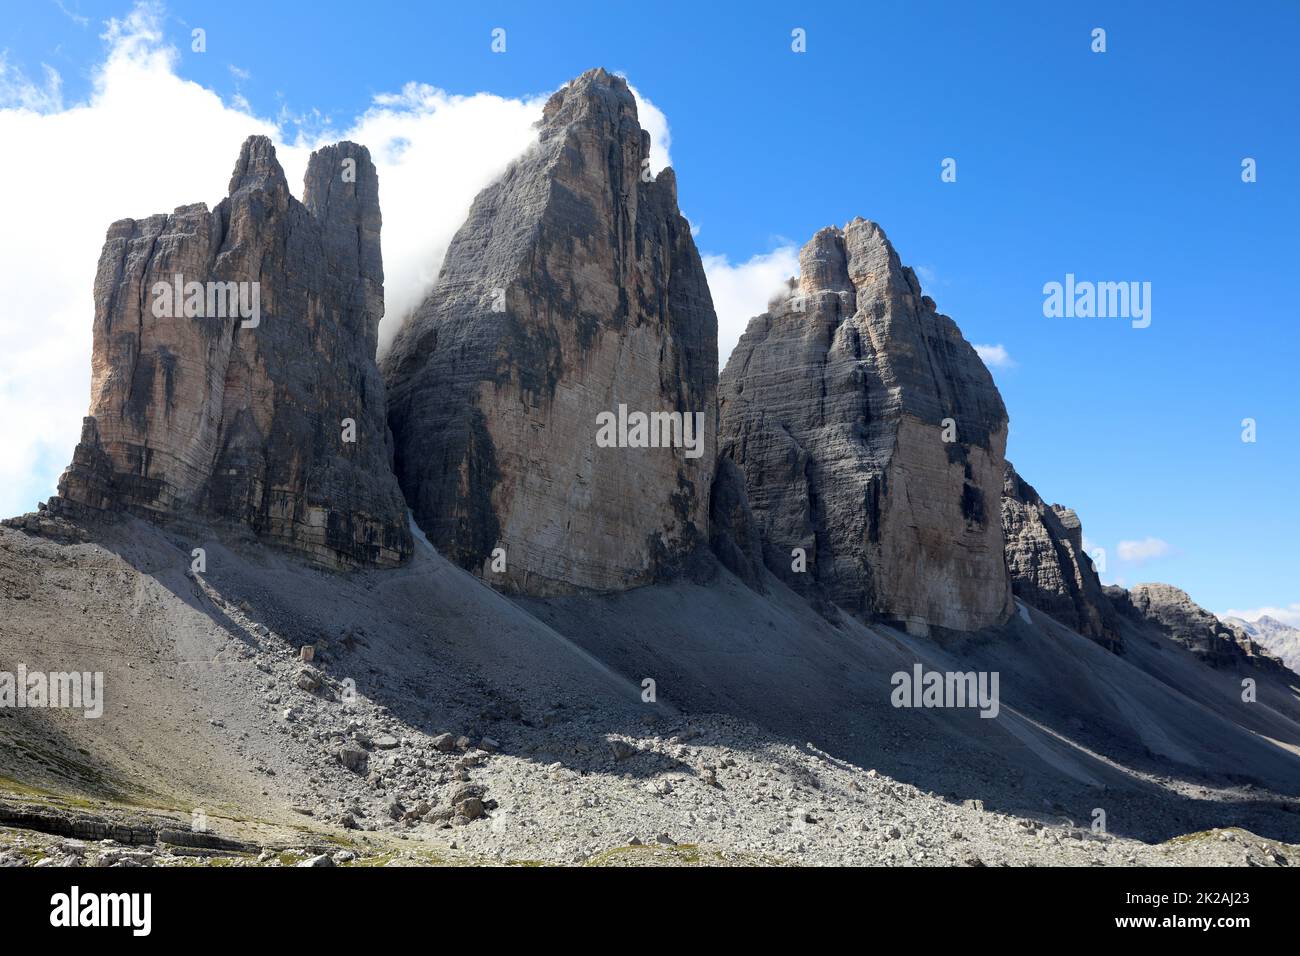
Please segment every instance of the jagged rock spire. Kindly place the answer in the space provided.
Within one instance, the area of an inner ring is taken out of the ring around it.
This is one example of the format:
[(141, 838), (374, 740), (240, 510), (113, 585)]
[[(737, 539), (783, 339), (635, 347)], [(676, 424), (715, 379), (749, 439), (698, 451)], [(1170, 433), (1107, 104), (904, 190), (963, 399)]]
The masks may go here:
[(178, 207), (175, 213), (113, 223), (108, 232), (96, 275), (91, 407), (74, 460), (61, 479), (55, 506), (132, 512), (160, 520), (196, 513), (246, 524), (268, 539), (329, 566), (399, 563), (412, 549), (404, 502), (391, 471), (383, 385), (374, 360), (383, 284), (377, 174), (366, 149), (348, 142), (325, 148), (309, 158), (305, 206), (291, 196), (270, 140), (254, 135), (245, 142), (230, 181), (230, 195), (210, 212), (203, 204)]

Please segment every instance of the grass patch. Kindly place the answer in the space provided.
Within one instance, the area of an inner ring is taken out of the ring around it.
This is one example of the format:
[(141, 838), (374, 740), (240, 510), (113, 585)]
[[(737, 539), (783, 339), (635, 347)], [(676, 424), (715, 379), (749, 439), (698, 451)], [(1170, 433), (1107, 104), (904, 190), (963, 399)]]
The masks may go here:
[(1207, 842), (1212, 842), (1218, 839), (1221, 833), (1232, 833), (1239, 836), (1244, 832), (1234, 828), (1229, 828), (1225, 830), (1210, 830), (1198, 831), (1173, 837), (1166, 841), (1164, 845), (1175, 846), (1184, 846)]

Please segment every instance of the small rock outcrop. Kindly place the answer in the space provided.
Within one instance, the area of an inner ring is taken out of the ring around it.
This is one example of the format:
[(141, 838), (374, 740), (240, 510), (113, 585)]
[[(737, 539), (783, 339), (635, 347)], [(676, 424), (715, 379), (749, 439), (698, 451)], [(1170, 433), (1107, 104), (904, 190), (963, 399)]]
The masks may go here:
[(1250, 665), (1269, 672), (1290, 675), (1284, 664), (1253, 641), (1245, 629), (1237, 625), (1225, 622), (1195, 603), (1185, 591), (1171, 585), (1160, 583), (1138, 584), (1129, 590), (1114, 586), (1105, 587), (1105, 594), (1117, 610), (1132, 620), (1153, 626), (1189, 650), (1209, 666), (1220, 667)]
[(879, 225), (859, 218), (842, 228), (824, 228), (801, 250), (799, 282), (750, 323), (720, 378), (720, 452), (743, 470), (749, 503), (759, 527), (767, 566), (791, 586), (809, 596), (821, 595), (855, 615), (899, 624), (918, 634), (937, 628), (970, 632), (1004, 622), (1014, 610), (999, 513), (1008, 420), (1005, 407), (986, 367), (949, 317), (938, 313), (910, 268), (904, 267)]
[(539, 142), (478, 196), (449, 248), (433, 291), (403, 326), (381, 364), (388, 384), (398, 477), (420, 527), (441, 552), (502, 590), (540, 596), (583, 590), (614, 591), (666, 579), (686, 570), (708, 547), (708, 510), (716, 452), (717, 322), (700, 257), (678, 205), (673, 171), (648, 174), (649, 136), (639, 126), (635, 99), (624, 80), (599, 69), (584, 74), (550, 97), (539, 125)]
[(91, 407), (77, 448), (49, 510), (125, 511), (160, 520), (192, 513), (245, 524), (264, 538), (328, 567), (398, 564), (412, 549), (405, 503), (391, 469), (383, 383), (375, 361), (383, 288), (377, 175), (366, 148), (345, 142), (319, 150), (310, 157), (302, 203), (292, 196), (270, 140), (256, 135), (244, 143), (225, 199), (210, 211), (201, 203), (141, 220), (124, 219), (110, 226), (96, 275)]
[(1076, 631), (1115, 651), (1121, 650), (1121, 638), (1116, 625), (1115, 614), (1104, 594), (1092, 561), (1084, 550), (1081, 524), (1075, 512), (1058, 504), (1046, 505), (1035, 490), (1017, 474), (1011, 463), (1006, 463), (1001, 504), (1006, 560), (1014, 595)]

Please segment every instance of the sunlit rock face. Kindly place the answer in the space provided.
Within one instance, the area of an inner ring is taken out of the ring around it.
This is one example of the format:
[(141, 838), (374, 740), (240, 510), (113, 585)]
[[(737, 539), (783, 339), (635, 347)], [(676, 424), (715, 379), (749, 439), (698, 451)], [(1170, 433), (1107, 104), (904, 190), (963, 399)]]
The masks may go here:
[(265, 539), (331, 567), (399, 564), (412, 550), (406, 507), (391, 468), (383, 382), (375, 361), (378, 325), (384, 310), (377, 175), (366, 148), (345, 141), (311, 155), (302, 203), (292, 196), (269, 139), (251, 136), (243, 146), (225, 199), (212, 210), (199, 203), (140, 220), (120, 220), (109, 228), (95, 280), (91, 405), (74, 458), (60, 482), (54, 506), (136, 514), (163, 520), (194, 513), (245, 524)]

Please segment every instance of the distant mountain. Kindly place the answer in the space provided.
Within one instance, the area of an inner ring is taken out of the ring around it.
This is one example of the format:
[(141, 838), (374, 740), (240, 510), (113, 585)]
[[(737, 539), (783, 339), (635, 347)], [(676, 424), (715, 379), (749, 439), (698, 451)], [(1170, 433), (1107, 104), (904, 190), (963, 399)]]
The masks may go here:
[(1280, 659), (1293, 671), (1300, 673), (1300, 629), (1293, 627), (1268, 616), (1262, 616), (1251, 623), (1236, 617), (1224, 618), (1225, 622), (1239, 626), (1258, 644)]

